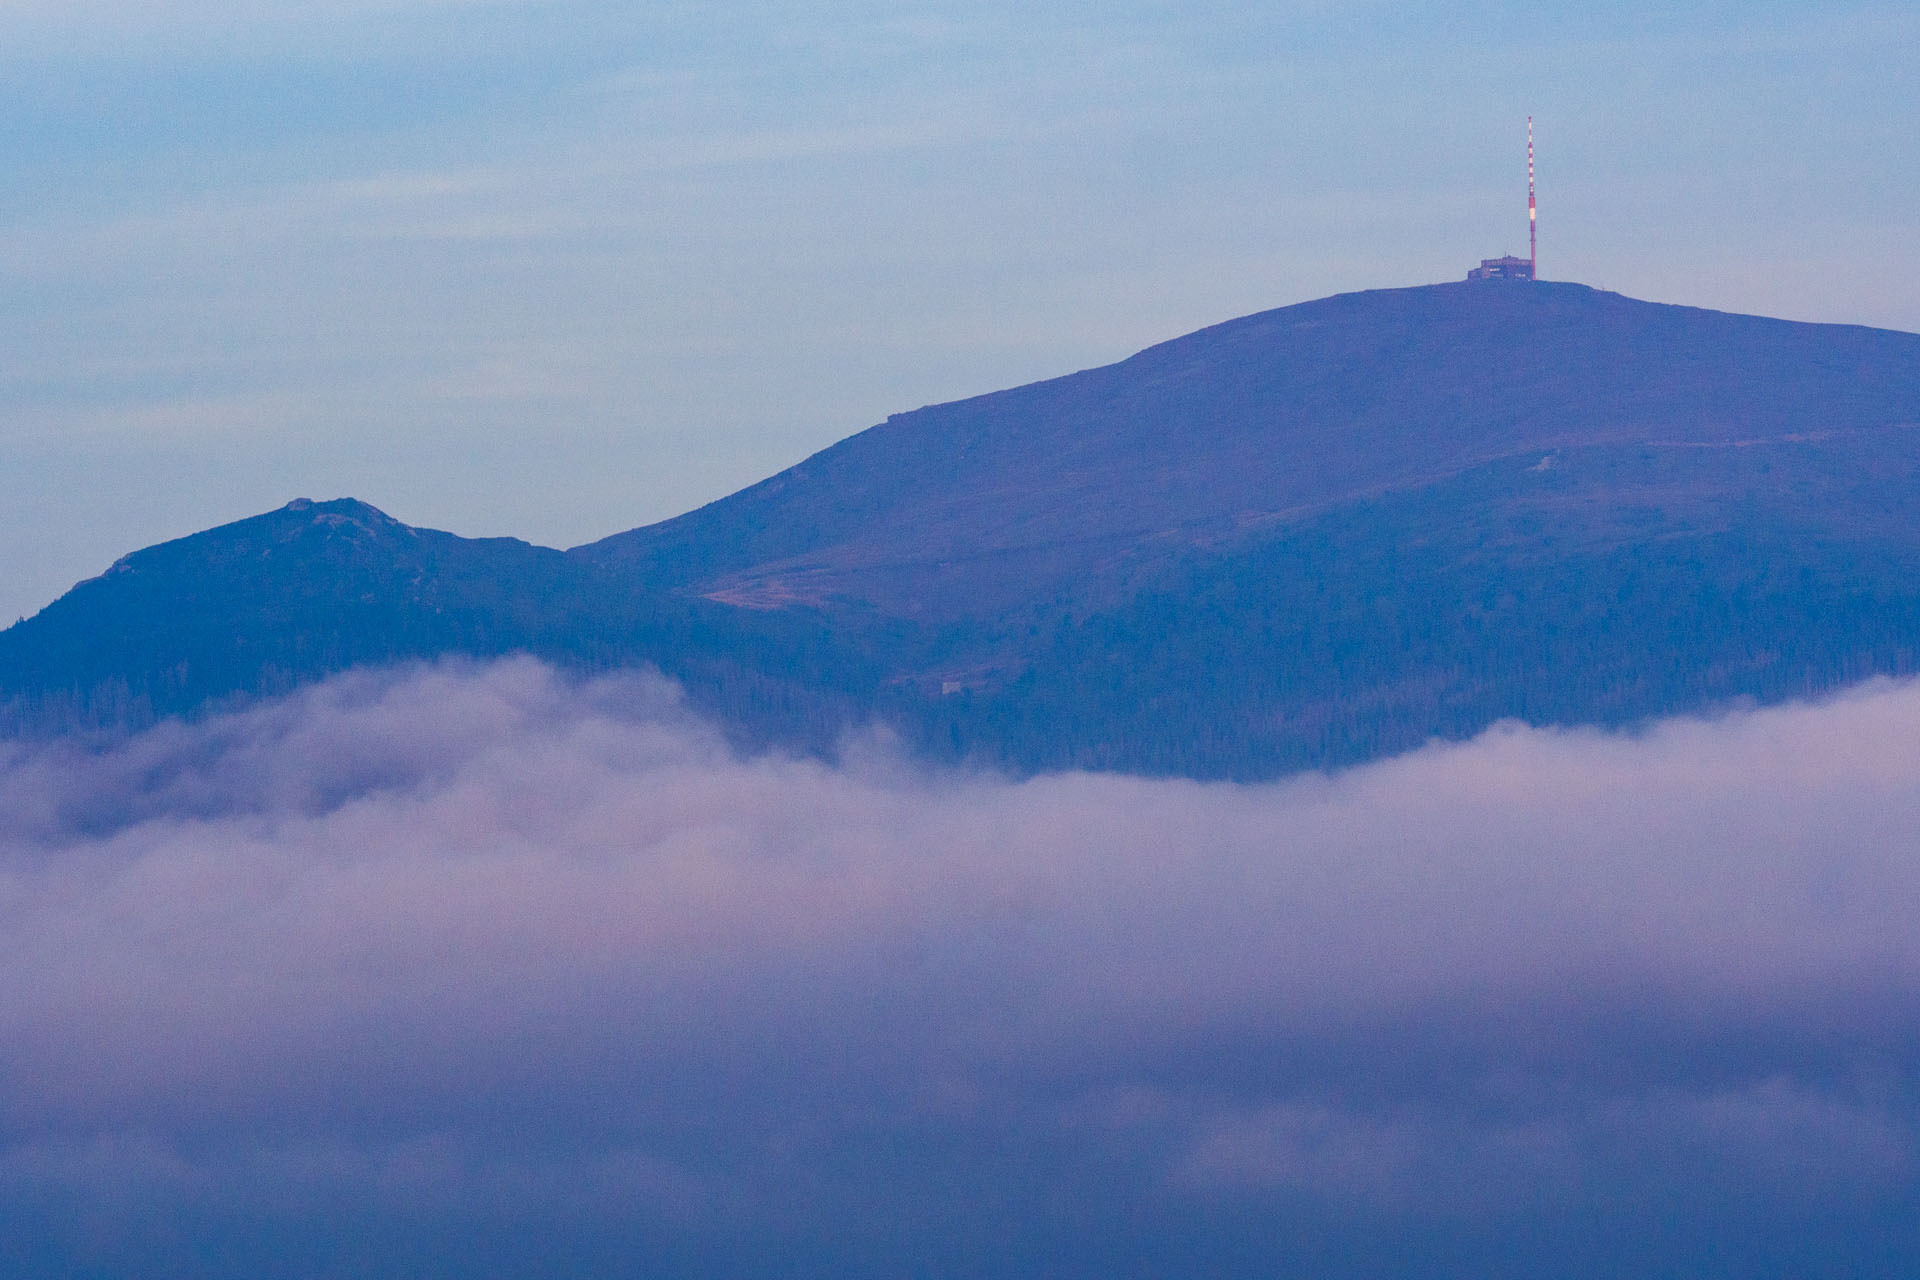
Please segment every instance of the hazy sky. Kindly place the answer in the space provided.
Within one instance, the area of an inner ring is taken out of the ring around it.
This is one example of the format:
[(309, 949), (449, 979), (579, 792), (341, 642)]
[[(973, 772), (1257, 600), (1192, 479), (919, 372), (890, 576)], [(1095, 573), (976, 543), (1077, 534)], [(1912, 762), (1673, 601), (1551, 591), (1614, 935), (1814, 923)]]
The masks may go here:
[(691, 508), (897, 411), (1109, 361), (1156, 340), (1239, 314), (1344, 290), (1456, 278), (1478, 257), (1524, 247), (1523, 118), (1538, 117), (1544, 275), (1721, 308), (1920, 330), (1919, 12), (1894, 4), (920, 3), (615, 4), (594, 0), (337, 0), (297, 6), (244, 0), (12, 0), (0, 9), (0, 538), (8, 549), (0, 612), (26, 614), (129, 549), (305, 497), (359, 496), (412, 523), (568, 545)]
[(1710, 1280), (1905, 1279), (1920, 1248), (1920, 687), (1875, 685), (1826, 704), (1665, 724), (1632, 736), (1510, 728), (1348, 772), (1255, 786), (1067, 774), (1022, 781), (920, 770), (869, 741), (842, 764), (733, 756), (653, 678), (572, 685), (524, 661), (339, 679), (238, 715), (162, 726), (105, 750), (72, 741), (0, 745), (0, 1271), (20, 1275), (318, 1276), (1295, 1276), (1352, 1280), (1682, 1275)]

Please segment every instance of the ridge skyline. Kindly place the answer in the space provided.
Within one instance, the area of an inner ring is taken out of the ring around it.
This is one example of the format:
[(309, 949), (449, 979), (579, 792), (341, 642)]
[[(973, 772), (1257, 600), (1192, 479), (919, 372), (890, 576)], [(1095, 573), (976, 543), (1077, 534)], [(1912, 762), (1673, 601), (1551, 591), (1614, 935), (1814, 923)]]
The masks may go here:
[(1017, 771), (1081, 767), (1251, 778), (1374, 758), (1511, 717), (1537, 724), (1616, 724), (1743, 699), (1771, 701), (1916, 668), (1920, 547), (1907, 514), (1920, 489), (1920, 336), (1648, 303), (1565, 282), (1484, 281), (1346, 293), (1236, 318), (1154, 345), (1112, 364), (894, 416), (690, 513), (563, 550), (412, 528), (355, 499), (287, 507), (138, 551), (0, 636), (0, 704), (16, 727), (136, 720), (288, 688), (355, 665), (525, 651), (570, 668), (660, 667), (746, 743), (822, 752), (867, 720), (892, 725), (920, 749)]

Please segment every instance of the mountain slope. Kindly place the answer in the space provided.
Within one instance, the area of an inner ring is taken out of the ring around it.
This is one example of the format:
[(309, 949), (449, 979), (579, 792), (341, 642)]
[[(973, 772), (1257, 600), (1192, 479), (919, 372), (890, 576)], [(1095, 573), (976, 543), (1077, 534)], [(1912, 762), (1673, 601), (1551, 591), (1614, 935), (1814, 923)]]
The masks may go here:
[(1491, 281), (1350, 294), (1246, 317), (1154, 347), (1111, 367), (895, 417), (749, 489), (681, 518), (614, 537), (580, 550), (645, 582), (689, 588), (740, 604), (856, 603), (901, 616), (949, 619), (992, 613), (1130, 563), (1394, 488), (1416, 487), (1503, 456), (1556, 447), (1639, 442), (1713, 444), (1920, 422), (1920, 336), (1847, 327), (1808, 325), (1639, 302), (1576, 285)]
[(1538, 723), (1618, 723), (1745, 698), (1771, 700), (1917, 668), (1920, 601), (1920, 335), (1803, 324), (1637, 302), (1577, 286), (1496, 281), (1346, 295), (1237, 320), (1155, 347), (1110, 367), (896, 417), (701, 511), (567, 552), (411, 529), (359, 503), (302, 504), (137, 554), (0, 637), (0, 698), (14, 727), (138, 719), (278, 689), (350, 665), (524, 649), (577, 668), (657, 664), (746, 739), (827, 751), (840, 731), (870, 718), (890, 722), (927, 753), (1030, 769), (1082, 766), (1251, 778), (1366, 758), (1516, 716)]
[(1747, 699), (1768, 702), (1820, 693), (1871, 675), (1920, 672), (1920, 542), (1907, 529), (1920, 497), (1920, 431), (1901, 430), (1833, 441), (1702, 450), (1603, 445), (1493, 462), (1435, 483), (1339, 506), (1268, 535), (1187, 555), (1113, 607), (1060, 610), (1025, 646), (1013, 645), (965, 691), (935, 702), (923, 739), (933, 747), (1015, 760), (1024, 768), (1088, 767), (1252, 779), (1412, 749), (1431, 737), (1465, 737), (1505, 717), (1541, 724), (1620, 724)]

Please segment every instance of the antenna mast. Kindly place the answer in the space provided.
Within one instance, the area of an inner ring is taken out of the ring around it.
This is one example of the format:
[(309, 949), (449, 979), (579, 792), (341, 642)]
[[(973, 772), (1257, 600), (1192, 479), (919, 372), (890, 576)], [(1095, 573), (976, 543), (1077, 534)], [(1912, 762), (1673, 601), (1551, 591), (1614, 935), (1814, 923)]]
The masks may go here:
[(1529, 243), (1530, 247), (1529, 278), (1537, 280), (1537, 219), (1535, 197), (1533, 123), (1530, 115), (1527, 124), (1528, 146), (1528, 175)]

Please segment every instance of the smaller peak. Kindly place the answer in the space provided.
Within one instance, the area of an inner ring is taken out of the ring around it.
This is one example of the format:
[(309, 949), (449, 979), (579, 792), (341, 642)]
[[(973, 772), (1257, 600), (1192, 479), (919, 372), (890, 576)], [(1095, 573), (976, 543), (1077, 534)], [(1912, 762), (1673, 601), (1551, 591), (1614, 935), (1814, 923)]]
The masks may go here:
[[(345, 497), (318, 501), (303, 497), (254, 519), (269, 522), (284, 537), (295, 537), (302, 531), (319, 528), (362, 531), (359, 536), (416, 536), (418, 531), (375, 507), (357, 499)], [(251, 521), (236, 522), (236, 528), (247, 526)]]
[(402, 523), (374, 506), (358, 499), (347, 497), (318, 501), (303, 497), (294, 499), (281, 508), (280, 512), (297, 514), (310, 513), (315, 520), (330, 518), (336, 520), (344, 518), (356, 521), (398, 525)]

